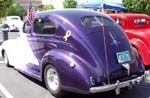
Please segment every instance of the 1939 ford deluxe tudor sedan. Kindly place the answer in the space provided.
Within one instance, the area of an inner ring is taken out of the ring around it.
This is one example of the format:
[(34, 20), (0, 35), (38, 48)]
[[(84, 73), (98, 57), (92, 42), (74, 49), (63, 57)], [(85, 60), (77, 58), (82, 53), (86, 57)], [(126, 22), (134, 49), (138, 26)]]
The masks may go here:
[(66, 91), (87, 94), (103, 92), (112, 90), (116, 90), (116, 94), (120, 94), (120, 88), (131, 87), (137, 83), (143, 82), (145, 76), (144, 73), (144, 68), (141, 62), (137, 56), (136, 58), (136, 53), (132, 49), (127, 38), (119, 26), (110, 18), (105, 15), (96, 12), (76, 9), (64, 9), (66, 10), (61, 10), (45, 11), (37, 13), (35, 15), (33, 24), (30, 26), (24, 24), (23, 31), (17, 39), (5, 41), (2, 45), (2, 54), (5, 60), (6, 66), (14, 66), (18, 70), (34, 78), (44, 82), (46, 86), (53, 96), (59, 97)]
[(126, 13), (122, 14), (109, 14), (109, 16), (113, 19), (120, 25), (127, 36), (131, 44), (137, 52), (137, 53), (141, 59), (143, 64), (144, 64), (146, 69), (150, 69), (150, 40), (149, 42), (150, 38), (150, 17), (148, 15), (144, 14), (137, 14), (129, 13)]

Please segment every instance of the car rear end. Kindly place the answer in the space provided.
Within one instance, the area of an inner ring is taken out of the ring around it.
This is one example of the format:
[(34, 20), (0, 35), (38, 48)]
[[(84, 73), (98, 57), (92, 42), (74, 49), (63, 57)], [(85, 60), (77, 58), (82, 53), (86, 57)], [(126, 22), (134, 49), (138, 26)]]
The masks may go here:
[(23, 25), (23, 20), (22, 22), (19, 16), (7, 16), (6, 19), (5, 23), (9, 25), (10, 29), (10, 31), (19, 31), (19, 29), (22, 29)]
[[(144, 81), (145, 77), (144, 71), (145, 71), (144, 67), (139, 58), (137, 56), (136, 58), (136, 53), (132, 50), (129, 42), (126, 36), (118, 25), (110, 19), (105, 17), (92, 17), (87, 16), (89, 17), (84, 17), (84, 19), (82, 20), (86, 30), (87, 43), (91, 49), (96, 60), (100, 62), (99, 65), (103, 70), (105, 74), (104, 75), (105, 79), (102, 80), (104, 81), (99, 81), (103, 79), (98, 79), (97, 77), (93, 78), (95, 82), (95, 84), (94, 86), (90, 88), (90, 92), (93, 93), (103, 92), (106, 91), (115, 90), (117, 95), (118, 94), (120, 93), (120, 89), (126, 87), (131, 87), (136, 84), (141, 82)], [(91, 23), (87, 23), (88, 19)], [(99, 70), (98, 67), (97, 70)]]

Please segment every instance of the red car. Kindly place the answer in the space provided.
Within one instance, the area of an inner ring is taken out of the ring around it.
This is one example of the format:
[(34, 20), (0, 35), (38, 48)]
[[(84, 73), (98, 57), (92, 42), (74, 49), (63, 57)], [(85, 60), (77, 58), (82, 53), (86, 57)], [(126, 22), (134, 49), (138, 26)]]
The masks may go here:
[(136, 50), (142, 61), (145, 66), (146, 69), (150, 69), (150, 17), (148, 15), (142, 14), (109, 14), (109, 16), (115, 20), (122, 28), (123, 30), (126, 34), (130, 42), (134, 49), (136, 49)]

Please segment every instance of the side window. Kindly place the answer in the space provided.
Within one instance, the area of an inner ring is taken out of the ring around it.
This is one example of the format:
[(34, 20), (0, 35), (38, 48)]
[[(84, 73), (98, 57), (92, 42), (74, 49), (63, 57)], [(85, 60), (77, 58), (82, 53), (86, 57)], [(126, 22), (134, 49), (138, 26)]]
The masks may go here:
[(41, 32), (41, 28), (43, 25), (43, 20), (41, 19), (36, 18), (34, 22), (34, 32), (38, 34), (43, 33)]
[(142, 18), (144, 19), (135, 19), (134, 22), (135, 25), (144, 24), (146, 24), (146, 19)]
[(52, 21), (47, 18), (42, 18), (40, 19), (35, 19), (34, 26), (34, 32), (38, 34), (55, 34), (56, 28), (56, 26), (53, 21)]

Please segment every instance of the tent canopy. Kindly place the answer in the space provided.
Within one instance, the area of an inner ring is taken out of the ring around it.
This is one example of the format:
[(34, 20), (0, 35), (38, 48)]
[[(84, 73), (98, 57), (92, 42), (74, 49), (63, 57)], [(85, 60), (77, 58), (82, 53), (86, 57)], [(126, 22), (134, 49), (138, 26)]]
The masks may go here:
[(76, 6), (78, 7), (91, 8), (98, 8), (111, 9), (118, 10), (122, 10), (127, 9), (120, 3), (114, 2), (111, 0), (89, 0), (88, 2), (82, 3)]

